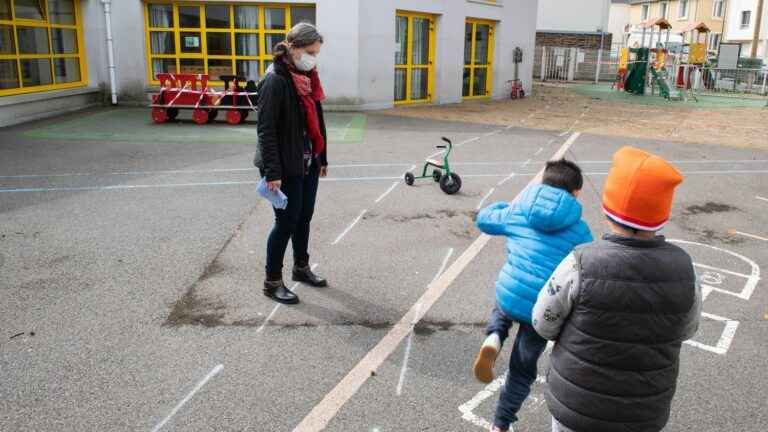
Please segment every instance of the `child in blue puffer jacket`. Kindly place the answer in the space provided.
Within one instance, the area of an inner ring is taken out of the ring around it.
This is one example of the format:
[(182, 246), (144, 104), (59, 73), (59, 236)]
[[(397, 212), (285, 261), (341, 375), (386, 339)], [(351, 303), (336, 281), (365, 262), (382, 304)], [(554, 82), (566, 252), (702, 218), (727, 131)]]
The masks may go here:
[(548, 162), (544, 171), (542, 183), (525, 189), (518, 200), (510, 204), (503, 202), (492, 204), (477, 215), (477, 224), (480, 230), (489, 235), (502, 235), (507, 237), (507, 261), (501, 270), (496, 283), (496, 306), (493, 311), (486, 332), (487, 336), (474, 364), (474, 374), (480, 381), (488, 383), (494, 379), (493, 365), (514, 321), (520, 324), (510, 359), (509, 371), (497, 406), (493, 431), (507, 431), (512, 423), (517, 421), (517, 414), (537, 376), (537, 362), (548, 342), (536, 333), (531, 322), (531, 314), (539, 292), (560, 263), (576, 246), (593, 240), (588, 226), (582, 219), (582, 208), (577, 199), (583, 185), (581, 169), (573, 162), (562, 159)]

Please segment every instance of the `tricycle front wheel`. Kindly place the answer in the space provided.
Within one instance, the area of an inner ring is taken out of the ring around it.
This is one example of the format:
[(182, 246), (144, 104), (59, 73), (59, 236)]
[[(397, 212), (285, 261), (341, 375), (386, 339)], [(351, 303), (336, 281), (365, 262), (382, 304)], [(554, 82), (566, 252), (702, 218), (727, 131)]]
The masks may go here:
[(409, 172), (407, 172), (404, 177), (405, 182), (408, 186), (412, 186), (414, 184), (415, 180), (415, 178), (413, 174)]

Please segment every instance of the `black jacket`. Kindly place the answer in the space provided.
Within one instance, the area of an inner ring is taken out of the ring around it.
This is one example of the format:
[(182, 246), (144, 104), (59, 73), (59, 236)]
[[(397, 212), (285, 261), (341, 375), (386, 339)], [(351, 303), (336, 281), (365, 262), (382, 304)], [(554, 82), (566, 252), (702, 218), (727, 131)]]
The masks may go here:
[(661, 236), (651, 240), (638, 240), (608, 235), (604, 240), (576, 248), (575, 255), (580, 275), (578, 296), (552, 352), (548, 377), (547, 401), (551, 413), (560, 423), (572, 430), (587, 432), (657, 432), (663, 429), (668, 420), (679, 369), (679, 354), (695, 299), (695, 276), (690, 256), (680, 248), (667, 242)]
[[(280, 180), (289, 177), (304, 175), (304, 151), (310, 144), (306, 132), (306, 118), (304, 109), (294, 85), (288, 69), (284, 62), (277, 60), (274, 64), (273, 70), (264, 77), (258, 88), (258, 144), (254, 164), (268, 181)], [(322, 106), (318, 101), (317, 108), (322, 133), (326, 140), (326, 149), (318, 158), (318, 163), (322, 166), (327, 166), (327, 136)]]

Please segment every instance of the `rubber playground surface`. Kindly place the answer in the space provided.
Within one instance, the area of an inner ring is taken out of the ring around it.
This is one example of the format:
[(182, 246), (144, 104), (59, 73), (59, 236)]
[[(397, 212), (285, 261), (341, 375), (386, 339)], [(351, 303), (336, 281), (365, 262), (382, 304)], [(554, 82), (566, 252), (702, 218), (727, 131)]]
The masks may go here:
[[(598, 197), (614, 151), (628, 143), (670, 158), (687, 177), (676, 197), (673, 220), (663, 233), (692, 254), (705, 290), (704, 312), (700, 332), (683, 346), (681, 372), (668, 431), (763, 432), (768, 428), (768, 344), (768, 292), (763, 275), (768, 255), (768, 150), (627, 136), (607, 136), (582, 129), (578, 117), (559, 129), (529, 129), (526, 124), (537, 115), (512, 116), (506, 124), (448, 121), (388, 115), (339, 113), (329, 115), (329, 177), (321, 182), (312, 234), (312, 264), (332, 282), (326, 290), (293, 285), (302, 302), (296, 306), (278, 306), (261, 295), (266, 237), (272, 222), (272, 211), (253, 191), (258, 176), (251, 165), (256, 131), (252, 120), (243, 125), (150, 124), (147, 109), (121, 109), (81, 113), (0, 131), (0, 375), (0, 431), (314, 431), (480, 431), (489, 428), (501, 380), (487, 386), (474, 381), (470, 369), (494, 301), (493, 284), (505, 256), (504, 240), (481, 236), (472, 222), (478, 209), (496, 200), (510, 201), (533, 180), (547, 158), (562, 154), (582, 165), (588, 180), (582, 198), (585, 218), (597, 236), (606, 231)], [(451, 161), (464, 182), (460, 193), (448, 197), (430, 179), (405, 187), (401, 176), (436, 152), (443, 135), (457, 144)], [(515, 432), (550, 430), (541, 377), (522, 410)], [(497, 374), (504, 373), (509, 347), (497, 363)], [(547, 370), (547, 355), (538, 365), (541, 375)]]

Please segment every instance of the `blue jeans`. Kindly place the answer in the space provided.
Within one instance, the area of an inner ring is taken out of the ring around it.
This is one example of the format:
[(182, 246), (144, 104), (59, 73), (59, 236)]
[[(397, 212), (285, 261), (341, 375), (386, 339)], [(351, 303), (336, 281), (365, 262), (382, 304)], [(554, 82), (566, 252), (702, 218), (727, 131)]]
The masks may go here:
[[(494, 425), (504, 430), (509, 429), (510, 425), (518, 420), (517, 414), (523, 403), (530, 393), (531, 387), (537, 376), (537, 362), (546, 347), (547, 340), (538, 335), (533, 327), (526, 323), (520, 323), (519, 328), (510, 357), (509, 370), (504, 384), (502, 388), (494, 420)], [(488, 333), (496, 332), (502, 340), (506, 339), (513, 321), (496, 307), (493, 312), (487, 328)]]
[(311, 220), (313, 216), (319, 181), (319, 166), (314, 162), (309, 168), (308, 173), (302, 177), (290, 177), (282, 180), (281, 190), (288, 197), (288, 203), (286, 209), (274, 209), (275, 217), (275, 224), (268, 238), (267, 245), (266, 273), (268, 280), (274, 280), (281, 279), (284, 257), (289, 240), (292, 244), (295, 263), (308, 264), (309, 259), (308, 248)]

